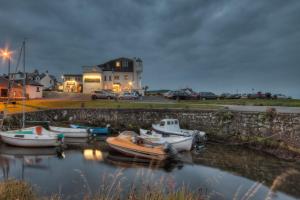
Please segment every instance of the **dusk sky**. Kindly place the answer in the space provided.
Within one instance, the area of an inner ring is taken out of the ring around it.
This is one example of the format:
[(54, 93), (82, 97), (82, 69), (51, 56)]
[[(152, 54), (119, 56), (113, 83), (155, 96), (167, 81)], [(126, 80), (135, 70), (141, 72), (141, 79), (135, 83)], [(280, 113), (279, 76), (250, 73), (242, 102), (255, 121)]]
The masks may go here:
[[(300, 98), (300, 0), (169, 0), (117, 0), (67, 0), (61, 1), (47, 0), (0, 0), (0, 47), (8, 46), (15, 51), (21, 46), (22, 39), (27, 37), (27, 68), (29, 72), (36, 68), (41, 72), (46, 70), (59, 77), (64, 73), (82, 73), (82, 65), (96, 65), (118, 57), (141, 57), (144, 63), (143, 85), (148, 85), (150, 89), (177, 89), (185, 87), (191, 87), (196, 91), (211, 91), (219, 94), (223, 92), (251, 92), (252, 87), (257, 91), (281, 93)], [(7, 73), (7, 64), (0, 61), (0, 73)], [(12, 62), (15, 67), (17, 56)]]

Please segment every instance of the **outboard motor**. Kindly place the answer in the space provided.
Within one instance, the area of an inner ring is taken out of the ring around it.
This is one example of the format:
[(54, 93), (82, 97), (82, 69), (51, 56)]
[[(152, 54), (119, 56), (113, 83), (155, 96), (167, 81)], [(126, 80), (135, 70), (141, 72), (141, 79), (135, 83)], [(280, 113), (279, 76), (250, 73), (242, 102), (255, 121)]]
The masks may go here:
[(176, 156), (178, 153), (178, 151), (170, 144), (166, 142), (163, 147), (165, 152), (169, 154), (171, 158)]

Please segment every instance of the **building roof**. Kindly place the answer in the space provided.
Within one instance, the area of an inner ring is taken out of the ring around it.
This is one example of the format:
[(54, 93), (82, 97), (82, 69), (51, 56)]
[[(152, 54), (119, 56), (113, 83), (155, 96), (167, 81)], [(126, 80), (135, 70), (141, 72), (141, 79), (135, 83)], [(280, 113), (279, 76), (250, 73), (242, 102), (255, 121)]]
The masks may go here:
[(80, 74), (63, 74), (63, 76), (67, 76), (76, 77), (82, 77), (84, 75)]
[[(43, 85), (33, 80), (31, 80), (27, 79), (25, 84), (27, 85), (38, 86), (42, 87)], [(16, 81), (15, 82), (21, 85), (23, 85), (23, 80), (18, 80)]]
[[(8, 79), (6, 77), (0, 76), (0, 87), (3, 88), (8, 88)], [(15, 81), (11, 81), (11, 87), (22, 87)]]
[[(132, 59), (121, 57), (120, 58), (114, 59), (102, 64), (98, 65), (96, 65), (104, 71), (124, 72), (133, 72), (134, 60)], [(119, 61), (120, 66), (117, 66), (117, 64)]]

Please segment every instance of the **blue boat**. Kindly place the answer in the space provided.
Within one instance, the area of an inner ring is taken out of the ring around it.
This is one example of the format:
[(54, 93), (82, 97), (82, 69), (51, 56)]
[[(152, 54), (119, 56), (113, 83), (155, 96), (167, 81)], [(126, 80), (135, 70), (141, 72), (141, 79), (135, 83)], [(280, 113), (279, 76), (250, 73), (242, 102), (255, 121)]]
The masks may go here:
[(91, 127), (79, 125), (73, 124), (71, 124), (70, 127), (75, 128), (83, 128), (88, 129), (88, 132), (94, 136), (108, 136), (106, 135), (110, 134), (110, 130), (109, 126), (107, 127)]

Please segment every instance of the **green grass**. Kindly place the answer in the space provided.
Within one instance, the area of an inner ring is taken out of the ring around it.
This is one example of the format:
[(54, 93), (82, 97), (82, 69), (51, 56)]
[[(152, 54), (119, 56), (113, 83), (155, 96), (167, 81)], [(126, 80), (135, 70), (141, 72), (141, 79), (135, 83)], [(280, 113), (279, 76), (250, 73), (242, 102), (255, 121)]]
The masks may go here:
[[(124, 109), (217, 109), (222, 107), (220, 105), (204, 104), (197, 104), (190, 102), (173, 102), (159, 103), (153, 102), (153, 103), (137, 101), (125, 101), (103, 100), (94, 100), (96, 101), (91, 100), (87, 101), (67, 100), (28, 100), (25, 104), (25, 108), (26, 112), (34, 111), (51, 109), (70, 108), (93, 108)], [(8, 105), (6, 109), (9, 113), (13, 113), (22, 112), (22, 103), (21, 101), (14, 105)], [(5, 106), (2, 102), (0, 105), (0, 110), (4, 110)]]
[[(263, 106), (279, 106), (296, 107), (300, 107), (300, 99), (227, 99), (223, 100), (205, 100), (193, 101), (189, 101), (190, 105), (192, 103), (197, 104), (216, 105), (244, 105)], [(186, 102), (188, 101), (183, 101)]]
[[(203, 100), (181, 101), (177, 102), (177, 101), (148, 102), (138, 101), (125, 101), (103, 100), (90, 100), (86, 101), (72, 100), (54, 100), (49, 99), (45, 100), (27, 100), (25, 108), (27, 112), (33, 111), (42, 110), (61, 108), (79, 108), (83, 107), (88, 108), (106, 108), (115, 109), (119, 108), (124, 109), (217, 109), (222, 108), (222, 105), (243, 105), (266, 106), (279, 106), (296, 107), (300, 107), (300, 100), (296, 99), (278, 99), (274, 100), (256, 99), (240, 99), (218, 100)], [(7, 108), (9, 111), (9, 113), (13, 113), (22, 112), (21, 101), (14, 105), (8, 105)], [(2, 103), (0, 103), (0, 110), (5, 110), (5, 105)]]

